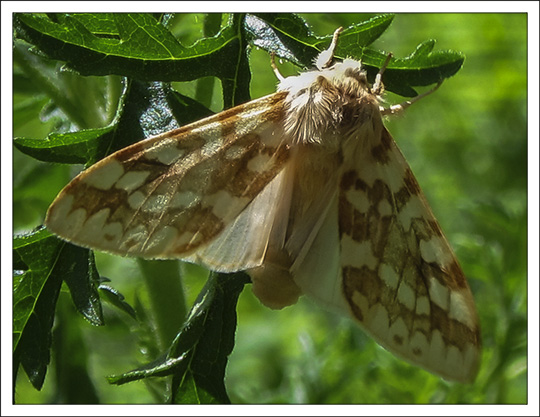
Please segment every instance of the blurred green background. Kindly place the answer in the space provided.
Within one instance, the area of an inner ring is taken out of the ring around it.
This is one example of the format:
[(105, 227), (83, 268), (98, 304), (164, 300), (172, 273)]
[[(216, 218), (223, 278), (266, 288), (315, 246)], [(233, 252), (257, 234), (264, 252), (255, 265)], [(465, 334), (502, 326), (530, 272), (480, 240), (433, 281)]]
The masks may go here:
[[(386, 123), (417, 177), (470, 282), (480, 315), (484, 349), (481, 369), (474, 385), (451, 384), (402, 362), (378, 346), (349, 320), (325, 312), (307, 299), (281, 311), (272, 311), (260, 305), (247, 286), (239, 300), (236, 344), (227, 369), (227, 386), (232, 403), (499, 403), (522, 404), (527, 402), (527, 14), (400, 14), (373, 47), (402, 57), (411, 53), (420, 42), (432, 38), (437, 40), (435, 50), (458, 50), (466, 55), (464, 67), (435, 93)], [(146, 360), (140, 350), (138, 335), (145, 334), (135, 322), (112, 307), (106, 307), (106, 327), (93, 328), (73, 312), (69, 329), (80, 334), (85, 343), (76, 347), (78, 354), (85, 354), (98, 399), (104, 403), (151, 403), (156, 401), (145, 384), (138, 382), (119, 387), (108, 385), (104, 376), (124, 372)], [(15, 233), (30, 230), (42, 223), (48, 205), (77, 169), (40, 163), (14, 150), (13, 210)], [(43, 138), (57, 127), (60, 116), (51, 113), (47, 122), (39, 114), (49, 97), (33, 85), (19, 85), (14, 77), (14, 137)], [(134, 305), (150, 302), (136, 260), (97, 254), (98, 269)], [(267, 52), (252, 48), (252, 98), (273, 92), (276, 84)], [(34, 391), (21, 371), (15, 396), (18, 403), (44, 403), (58, 401), (54, 359), (42, 392)], [(66, 95), (77, 97), (80, 90), (112, 92), (119, 87), (117, 77), (79, 77), (73, 74), (62, 74)], [(373, 15), (359, 14), (302, 14), (317, 35), (331, 34), (336, 28), (364, 21)], [(102, 96), (83, 96), (77, 111), (86, 118), (81, 127), (88, 128), (106, 124), (112, 114)], [(200, 38), (203, 16), (186, 14), (175, 17), (174, 34), (186, 45)], [(192, 303), (204, 282), (204, 271), (194, 266), (183, 266), (188, 303)], [(197, 98), (197, 82), (173, 84), (180, 92)], [(215, 112), (221, 110), (219, 82), (215, 81), (214, 99), (208, 103)], [(286, 63), (278, 65), (285, 76), (298, 70)], [(60, 308), (73, 309), (66, 293), (62, 294)], [(404, 100), (390, 94), (386, 97), (390, 105)], [(19, 68), (15, 57), (15, 76)]]

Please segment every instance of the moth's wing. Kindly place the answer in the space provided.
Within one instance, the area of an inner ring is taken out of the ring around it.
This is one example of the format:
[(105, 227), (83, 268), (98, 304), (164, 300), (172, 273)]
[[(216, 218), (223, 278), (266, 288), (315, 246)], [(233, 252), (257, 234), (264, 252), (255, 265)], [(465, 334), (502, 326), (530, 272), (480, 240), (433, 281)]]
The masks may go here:
[(340, 312), (345, 315), (349, 315), (349, 308), (343, 295), (341, 275), (341, 262), (340, 239), (338, 225), (337, 189), (335, 189), (334, 195), (326, 201), (325, 209), (318, 221), (313, 223), (316, 228), (310, 238), (310, 244), (302, 250), (297, 262), (293, 266), (294, 280), (301, 289), (303, 293), (316, 300), (329, 310)]
[(411, 170), (388, 131), (384, 127), (381, 135), (371, 137), (368, 145), (359, 147), (353, 158), (354, 165), (344, 171), (341, 181), (338, 205), (343, 293), (352, 315), (376, 341), (395, 354), (449, 380), (469, 382), (476, 376), (480, 353), (480, 338), (478, 320), (472, 295), (464, 275)]
[(262, 303), (268, 307), (275, 309), (279, 309), (296, 302), (301, 293), (289, 271), (290, 263), (284, 247), (288, 223), (293, 181), (292, 180), (293, 171), (289, 162), (223, 232), (213, 241), (208, 245), (198, 250), (186, 260), (205, 265), (214, 270), (229, 272), (241, 269), (251, 276), (253, 292)]
[[(283, 141), (283, 99), (287, 93), (277, 93), (234, 108), (165, 134), (145, 140), (123, 149), (100, 161), (82, 173), (65, 187), (48, 210), (46, 224), (49, 230), (63, 238), (78, 245), (122, 255), (130, 255), (148, 258), (184, 258), (209, 244), (225, 230), (257, 195), (265, 188), (287, 163), (289, 152)], [(236, 265), (236, 269), (242, 269), (242, 265)]]
[(204, 265), (215, 271), (230, 272), (258, 267), (263, 263), (270, 241), (279, 240), (278, 234), (285, 230), (288, 218), (287, 214), (290, 201), (291, 189), (288, 172), (288, 163), (246, 207), (216, 238), (207, 245), (203, 246), (191, 255), (182, 259), (195, 263)]

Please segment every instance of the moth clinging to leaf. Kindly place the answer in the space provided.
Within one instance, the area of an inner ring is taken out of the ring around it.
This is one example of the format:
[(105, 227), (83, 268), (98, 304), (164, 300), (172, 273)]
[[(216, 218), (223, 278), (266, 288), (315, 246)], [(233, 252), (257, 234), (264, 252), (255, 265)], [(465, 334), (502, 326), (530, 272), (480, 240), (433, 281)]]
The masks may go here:
[(267, 307), (280, 308), (295, 303), (302, 293), (352, 318), (381, 345), (398, 356), (452, 381), (469, 382), (476, 376), (480, 354), (480, 332), (473, 297), (462, 271), (411, 170), (383, 122), (383, 115), (396, 113), (440, 86), (401, 105), (381, 108), (382, 77), (390, 55), (371, 86), (360, 62), (349, 58), (336, 63), (334, 57), (341, 28), (334, 33), (330, 47), (317, 57), (314, 70), (284, 78), (271, 61), (279, 81), (277, 92), (230, 109), (191, 124), (136, 143), (107, 156), (71, 181), (50, 206), (46, 220), (48, 230), (77, 245), (121, 255), (162, 259), (175, 258), (197, 263), (220, 272), (246, 271), (252, 279), (254, 293)]

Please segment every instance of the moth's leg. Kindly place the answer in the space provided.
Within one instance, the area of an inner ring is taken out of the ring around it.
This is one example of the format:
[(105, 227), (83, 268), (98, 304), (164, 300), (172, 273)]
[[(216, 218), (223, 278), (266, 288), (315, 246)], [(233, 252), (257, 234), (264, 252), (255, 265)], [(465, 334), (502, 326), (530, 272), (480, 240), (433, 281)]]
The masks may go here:
[(317, 68), (320, 70), (327, 68), (332, 64), (334, 57), (335, 49), (337, 45), (338, 38), (343, 29), (344, 28), (340, 27), (336, 29), (333, 35), (332, 41), (328, 49), (321, 52), (318, 56), (315, 62)]
[(386, 69), (393, 55), (392, 53), (389, 53), (384, 63), (376, 76), (374, 84), (372, 86), (372, 93), (376, 95), (378, 95), (382, 94), (384, 87), (382, 83), (382, 76)]
[[(335, 30), (333, 36), (332, 41), (328, 49), (321, 52), (316, 59), (315, 62), (316, 67), (320, 70), (327, 68), (332, 64), (337, 43), (340, 34), (344, 28), (340, 27)], [(274, 72), (279, 81), (282, 81), (285, 77), (282, 76), (275, 64), (275, 55), (273, 52), (271, 55), (271, 65)]]
[(271, 54), (271, 66), (272, 68), (274, 73), (280, 82), (284, 80), (285, 78), (279, 71), (275, 63), (275, 54), (273, 51)]
[(392, 115), (397, 114), (403, 111), (414, 103), (436, 91), (439, 88), (443, 81), (440, 81), (437, 85), (428, 91), (413, 98), (402, 103), (395, 105), (391, 106), (388, 108), (380, 107), (380, 111), (382, 115)]

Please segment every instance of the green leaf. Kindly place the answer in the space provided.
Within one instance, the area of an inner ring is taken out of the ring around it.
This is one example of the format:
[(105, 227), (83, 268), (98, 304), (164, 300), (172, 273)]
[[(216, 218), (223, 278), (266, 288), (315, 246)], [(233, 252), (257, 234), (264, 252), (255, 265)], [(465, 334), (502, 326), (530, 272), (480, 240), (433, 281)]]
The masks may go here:
[(13, 371), (15, 376), (21, 363), (32, 384), (38, 391), (42, 387), (50, 360), (51, 334), (56, 303), (62, 282), (61, 276), (53, 272), (57, 257), (62, 244), (45, 230), (42, 229), (29, 235), (15, 237), (13, 247), (14, 282), (13, 305), (13, 342), (14, 356)]
[(245, 21), (246, 30), (250, 36), (250, 41), (255, 45), (263, 49), (273, 53), (299, 66), (305, 66), (309, 65), (318, 52), (309, 41), (313, 41), (313, 37), (309, 35), (309, 29), (303, 19), (293, 14), (256, 14), (254, 15), (247, 15)]
[[(190, 363), (189, 374), (182, 375), (177, 373), (173, 377), (172, 390), (173, 394), (172, 403), (186, 403), (193, 400), (193, 394), (201, 401), (209, 399), (201, 393), (206, 391), (217, 403), (230, 403), (224, 384), (225, 373), (228, 357), (233, 349), (237, 322), (236, 315), (236, 304), (240, 293), (246, 283), (251, 282), (247, 274), (222, 274), (212, 273), (195, 304), (187, 321), (199, 321), (204, 327)], [(172, 347), (171, 354), (177, 356), (185, 351), (185, 347), (181, 341), (179, 336), (177, 345)], [(190, 382), (191, 375), (197, 389)]]
[(18, 342), (29, 320), (35, 312), (36, 304), (41, 297), (48, 279), (51, 274), (59, 252), (63, 243), (53, 236), (45, 228), (36, 232), (23, 236), (15, 236), (13, 244), (14, 291), (13, 296), (13, 317), (14, 349), (18, 348)]
[(106, 153), (105, 149), (107, 148), (114, 130), (113, 126), (103, 128), (93, 129), (67, 133), (51, 133), (46, 139), (14, 138), (14, 144), (20, 151), (41, 161), (48, 162), (76, 164), (84, 164), (96, 158), (96, 155), (102, 155)]
[[(101, 325), (103, 321), (100, 303), (92, 283), (92, 277), (96, 277), (95, 265), (89, 263), (89, 251), (66, 243), (51, 235), (46, 229), (43, 228), (29, 235), (15, 237), (13, 247), (14, 265), (13, 326), (14, 372), (17, 372), (18, 364), (22, 365), (35, 388), (40, 389), (43, 384), (50, 358), (51, 334), (56, 305), (62, 281), (65, 280), (71, 291), (72, 298), (79, 312), (94, 325)], [(86, 271), (80, 267), (81, 262), (86, 264)]]
[(114, 106), (113, 102), (116, 97), (115, 91), (110, 88), (111, 77), (81, 77), (71, 71), (60, 71), (60, 63), (40, 56), (30, 50), (27, 43), (15, 39), (13, 51), (14, 66), (19, 74), (14, 80), (14, 93), (32, 98), (36, 98), (25, 92), (29, 85), (33, 88), (33, 96), (39, 91), (41, 96), (47, 100), (40, 114), (41, 120), (56, 120), (58, 130), (65, 131), (91, 128), (104, 125), (110, 115), (107, 110), (110, 105)]
[[(310, 67), (313, 61), (320, 52), (328, 47), (334, 34), (328, 34), (324, 36), (314, 36), (304, 20), (294, 14), (284, 14), (260, 13), (246, 17), (246, 23), (253, 38), (254, 44), (292, 62), (304, 67)], [(352, 47), (358, 56), (362, 56), (362, 48), (371, 44), (386, 30), (393, 20), (394, 15), (381, 15), (347, 28), (340, 34), (336, 55), (345, 58), (347, 54), (340, 54), (340, 50), (349, 52)]]
[[(54, 20), (47, 16), (32, 14), (15, 14), (15, 26), (17, 36), (36, 46), (39, 50), (50, 58), (66, 62), (68, 66), (83, 75), (104, 75), (115, 74), (148, 81), (189, 81), (207, 76), (214, 76), (222, 80), (224, 91), (224, 102), (227, 107), (249, 100), (249, 83), (250, 75), (241, 27), (242, 15), (237, 16), (215, 36), (203, 38), (190, 47), (183, 47), (166, 28), (150, 14), (113, 14), (106, 16), (95, 14), (85, 15), (83, 20), (80, 15), (58, 14)], [(109, 34), (104, 38), (103, 31)]]
[[(371, 45), (376, 40), (387, 30), (394, 19), (395, 15), (391, 14), (383, 15), (376, 16), (368, 20), (344, 29), (340, 36), (339, 43), (344, 49), (350, 49), (351, 46), (358, 45), (363, 47)], [(324, 49), (326, 46), (320, 46)]]
[(461, 68), (465, 58), (461, 53), (453, 51), (441, 51), (431, 52), (435, 44), (435, 40), (428, 40), (418, 45), (416, 49), (408, 56), (404, 58), (392, 60), (389, 65), (383, 76), (385, 85), (387, 89), (403, 96), (413, 96), (417, 94), (410, 86), (425, 86), (439, 82), (456, 74)]
[(214, 274), (210, 277), (194, 304), (182, 329), (173, 343), (167, 355), (151, 363), (121, 375), (108, 377), (109, 383), (120, 384), (153, 376), (173, 375), (172, 403), (230, 403), (224, 384), (225, 370), (229, 354), (232, 352), (236, 327), (236, 305), (238, 297), (245, 284), (249, 282), (248, 276), (244, 274)]
[[(46, 229), (42, 228), (38, 231), (26, 236), (15, 236), (14, 241), (14, 269), (16, 278), (14, 280), (14, 328), (15, 340), (21, 335), (37, 304), (42, 296), (41, 292), (50, 282), (60, 285), (63, 279), (70, 289), (73, 301), (81, 314), (94, 325), (103, 325), (103, 319), (98, 296), (94, 285), (97, 281), (98, 274), (93, 260), (93, 256), (88, 249), (81, 248), (67, 243), (50, 234)], [(54, 303), (47, 306), (54, 308)], [(81, 264), (87, 267), (82, 269)]]
[[(66, 133), (51, 133), (46, 139), (14, 138), (14, 144), (22, 152), (44, 162), (49, 162), (90, 165), (116, 150), (120, 149), (146, 137), (179, 127), (177, 121), (183, 124), (211, 115), (211, 111), (197, 102), (174, 91), (165, 83), (145, 83), (133, 81), (125, 88), (118, 114), (113, 125), (107, 127)], [(138, 124), (132, 120), (139, 120)]]
[[(101, 283), (98, 288), (101, 294), (105, 300), (109, 302), (120, 310), (124, 311), (126, 313), (134, 319), (137, 319), (137, 315), (135, 310), (129, 303), (125, 301), (125, 297), (119, 291), (112, 287), (106, 284)], [(101, 281), (105, 280), (104, 277), (101, 277)]]
[[(304, 21), (295, 15), (283, 14), (257, 14), (246, 17), (246, 25), (255, 45), (267, 50), (300, 66), (309, 67), (320, 52), (328, 47), (332, 38), (332, 34), (321, 37), (312, 36)], [(429, 85), (438, 82), (455, 74), (462, 66), (464, 58), (459, 52), (448, 51), (431, 53), (435, 41), (429, 40), (418, 46), (416, 50), (404, 58), (391, 60), (383, 76), (384, 85), (387, 90), (408, 97), (412, 97), (418, 94), (412, 87)], [(353, 57), (361, 61), (370, 81), (373, 81), (389, 54), (367, 47), (373, 42), (388, 28), (395, 15), (381, 15), (344, 29), (339, 38), (335, 54), (337, 58)]]
[(176, 404), (217, 404), (230, 403), (229, 399), (226, 395), (221, 399), (217, 398), (205, 389), (204, 389), (202, 385), (198, 384), (196, 378), (192, 372), (187, 371), (181, 381), (181, 388), (177, 391), (174, 399)]
[(98, 326), (104, 325), (102, 307), (97, 288), (100, 281), (100, 278), (96, 268), (93, 252), (88, 249), (83, 248), (67, 243), (65, 243), (61, 250), (54, 272), (60, 276), (66, 283), (70, 290), (71, 297), (77, 309), (83, 316), (87, 320), (92, 324)]

